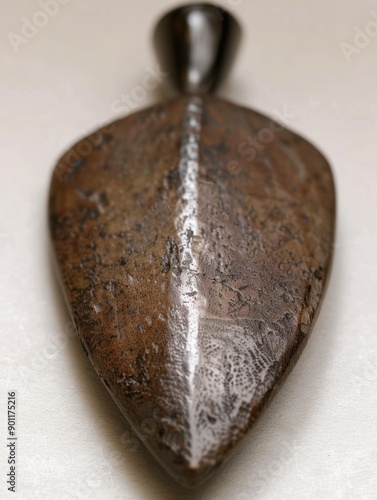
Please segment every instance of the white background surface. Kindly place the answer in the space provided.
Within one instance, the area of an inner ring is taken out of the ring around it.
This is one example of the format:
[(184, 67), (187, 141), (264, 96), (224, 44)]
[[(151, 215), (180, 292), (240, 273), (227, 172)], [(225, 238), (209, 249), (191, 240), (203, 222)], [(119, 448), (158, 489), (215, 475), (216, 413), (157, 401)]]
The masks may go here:
[[(67, 146), (84, 134), (123, 113), (114, 109), (114, 102), (140, 84), (148, 66), (156, 63), (150, 36), (155, 19), (174, 2), (166, 0), (71, 0), (15, 54), (7, 34), (21, 34), (24, 15), (30, 19), (41, 8), (34, 0), (0, 0), (0, 138), (1, 158), (0, 227), (0, 326), (1, 330), (0, 403), (0, 499), (12, 495), (6, 491), (6, 391), (18, 391), (17, 449), (18, 497), (24, 499), (185, 499), (214, 500), (279, 499), (377, 499), (377, 315), (376, 226), (377, 192), (377, 37), (372, 38), (346, 60), (339, 45), (343, 42), (354, 45), (355, 25), (362, 29), (377, 16), (377, 1), (316, 0), (222, 1), (223, 5), (237, 4), (233, 10), (243, 24), (244, 38), (232, 75), (219, 95), (276, 117), (284, 109), (290, 113), (290, 127), (319, 145), (332, 164), (337, 184), (338, 204), (338, 232), (333, 273), (324, 306), (309, 343), (296, 368), (256, 428), (217, 477), (195, 493), (186, 493), (165, 476), (125, 425), (124, 419), (91, 369), (77, 338), (71, 335), (67, 326), (69, 319), (51, 267), (46, 219), (47, 190), (54, 162)], [(134, 111), (159, 100), (157, 92), (152, 92)]]

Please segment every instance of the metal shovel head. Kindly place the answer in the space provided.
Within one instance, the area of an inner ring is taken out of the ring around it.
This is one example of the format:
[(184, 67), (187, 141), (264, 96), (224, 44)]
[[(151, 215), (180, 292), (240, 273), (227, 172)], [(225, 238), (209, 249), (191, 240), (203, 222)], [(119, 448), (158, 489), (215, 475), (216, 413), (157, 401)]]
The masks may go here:
[(248, 430), (295, 363), (307, 341), (322, 300), (330, 269), (335, 215), (335, 196), (331, 170), (323, 155), (307, 141), (256, 112), (211, 96), (182, 97), (130, 115), (80, 141), (59, 160), (53, 176), (50, 194), (49, 215), (52, 240), (61, 280), (82, 344), (97, 373), (137, 433), (159, 461), (179, 482), (193, 486), (204, 480), (220, 464)]

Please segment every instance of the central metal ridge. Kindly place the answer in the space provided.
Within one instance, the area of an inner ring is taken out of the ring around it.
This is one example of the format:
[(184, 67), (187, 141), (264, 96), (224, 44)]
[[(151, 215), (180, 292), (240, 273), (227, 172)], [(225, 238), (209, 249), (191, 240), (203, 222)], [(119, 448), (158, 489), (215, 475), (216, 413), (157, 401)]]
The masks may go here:
[(179, 262), (179, 269), (172, 273), (172, 311), (169, 320), (173, 335), (178, 337), (180, 344), (178, 351), (181, 356), (183, 384), (186, 390), (187, 417), (190, 429), (191, 453), (191, 459), (194, 463), (197, 447), (196, 439), (195, 398), (195, 374), (200, 363), (199, 332), (200, 312), (204, 305), (199, 288), (199, 260), (198, 249), (196, 244), (200, 238), (198, 214), (199, 182), (199, 151), (202, 111), (202, 99), (193, 97), (188, 102), (183, 121), (183, 128), (180, 151), (179, 169), (180, 185), (180, 200), (177, 208), (178, 214), (175, 221), (178, 243), (177, 255)]

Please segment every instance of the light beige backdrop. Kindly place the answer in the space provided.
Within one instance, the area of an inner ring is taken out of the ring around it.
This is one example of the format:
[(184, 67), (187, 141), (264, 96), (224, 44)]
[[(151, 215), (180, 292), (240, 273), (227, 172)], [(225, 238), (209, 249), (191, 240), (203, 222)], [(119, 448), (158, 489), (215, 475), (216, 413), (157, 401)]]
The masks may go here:
[(347, 0), (223, 0), (221, 4), (233, 10), (244, 27), (244, 40), (231, 75), (220, 95), (276, 117), (320, 146), (333, 165), (338, 191), (338, 232), (333, 273), (323, 309), (308, 346), (290, 378), (256, 428), (218, 476), (195, 494), (185, 492), (164, 476), (130, 431), (113, 402), (94, 374), (73, 332), (51, 268), (46, 220), (46, 201), (50, 176), (55, 160), (77, 137), (127, 112), (126, 95), (130, 95), (132, 112), (159, 100), (159, 91), (135, 91), (156, 61), (150, 39), (156, 17), (177, 2), (166, 0), (44, 0), (0, 0), (0, 142), (1, 157), (0, 212), (0, 415), (0, 498), (8, 498), (6, 487), (6, 391), (17, 390), (18, 418), (17, 481), (18, 499), (75, 499), (170, 500), (195, 498), (199, 500), (298, 499), (377, 499), (377, 321), (376, 220), (377, 198), (377, 1)]

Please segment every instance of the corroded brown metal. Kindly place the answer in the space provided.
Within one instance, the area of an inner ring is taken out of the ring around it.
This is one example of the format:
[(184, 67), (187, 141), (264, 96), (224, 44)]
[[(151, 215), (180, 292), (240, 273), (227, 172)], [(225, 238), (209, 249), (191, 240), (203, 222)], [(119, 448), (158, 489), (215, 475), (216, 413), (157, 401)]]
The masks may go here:
[(59, 161), (52, 182), (50, 196), (50, 226), (57, 261), (68, 302), (86, 353), (125, 416), (161, 463), (181, 482), (194, 485), (206, 478), (219, 465), (249, 428), (295, 363), (308, 338), (320, 305), (329, 272), (334, 228), (334, 187), (329, 164), (310, 143), (257, 113), (211, 96), (179, 98), (116, 121), (105, 133), (99, 132), (80, 142)]

